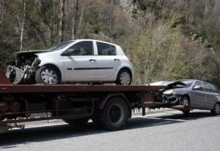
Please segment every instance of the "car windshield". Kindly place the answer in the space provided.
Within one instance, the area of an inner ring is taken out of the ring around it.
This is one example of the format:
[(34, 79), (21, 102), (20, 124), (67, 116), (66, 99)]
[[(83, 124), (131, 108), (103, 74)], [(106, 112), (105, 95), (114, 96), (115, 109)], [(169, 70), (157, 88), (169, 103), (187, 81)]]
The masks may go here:
[(190, 87), (192, 85), (193, 81), (194, 80), (182, 80), (184, 81), (180, 81), (182, 82), (187, 86), (185, 87)]
[(54, 51), (62, 49), (74, 42), (75, 41), (69, 41), (62, 43), (57, 45), (57, 46), (52, 47), (47, 50), (51, 51)]

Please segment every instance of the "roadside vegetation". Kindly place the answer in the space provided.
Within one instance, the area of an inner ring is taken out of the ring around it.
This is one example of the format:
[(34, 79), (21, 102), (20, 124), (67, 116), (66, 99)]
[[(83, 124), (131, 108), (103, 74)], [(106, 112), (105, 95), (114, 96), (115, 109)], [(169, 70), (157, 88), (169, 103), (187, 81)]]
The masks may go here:
[(185, 1), (181, 0), (0, 0), (0, 66), (5, 68), (8, 61), (12, 59), (12, 54), (17, 51), (31, 50), (36, 49), (45, 49), (57, 44), (71, 39), (84, 38), (89, 38), (103, 40), (116, 43), (122, 46), (127, 54), (133, 59), (135, 70), (134, 84), (144, 84), (161, 80), (170, 80), (192, 78), (200, 79), (211, 82), (220, 86), (220, 54), (220, 26), (220, 4), (219, 0), (189, 0)]

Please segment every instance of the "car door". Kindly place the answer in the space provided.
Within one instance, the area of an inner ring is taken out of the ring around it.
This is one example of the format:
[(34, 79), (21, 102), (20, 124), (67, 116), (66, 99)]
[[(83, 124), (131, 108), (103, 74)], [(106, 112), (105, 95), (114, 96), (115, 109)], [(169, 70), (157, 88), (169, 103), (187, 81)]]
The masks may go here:
[(65, 81), (94, 81), (95, 79), (95, 74), (96, 62), (94, 58), (94, 46), (93, 41), (82, 41), (75, 44), (66, 50), (67, 54), (67, 56), (64, 55), (63, 58), (64, 65), (65, 71)]
[(205, 91), (207, 96), (206, 103), (206, 108), (209, 109), (213, 109), (214, 104), (215, 106), (216, 98), (215, 87), (212, 85), (206, 82), (203, 82), (204, 84)]
[(204, 87), (202, 82), (200, 81), (195, 81), (194, 85), (192, 89), (191, 98), (191, 102), (190, 102), (192, 107), (194, 108), (203, 109), (206, 107), (206, 93), (204, 91)]
[(96, 42), (97, 53), (96, 60), (97, 64), (96, 75), (96, 80), (99, 81), (99, 80), (106, 81), (110, 81), (115, 80), (115, 75), (117, 71), (117, 69), (120, 65), (120, 60), (116, 53), (116, 47), (113, 45), (101, 42)]

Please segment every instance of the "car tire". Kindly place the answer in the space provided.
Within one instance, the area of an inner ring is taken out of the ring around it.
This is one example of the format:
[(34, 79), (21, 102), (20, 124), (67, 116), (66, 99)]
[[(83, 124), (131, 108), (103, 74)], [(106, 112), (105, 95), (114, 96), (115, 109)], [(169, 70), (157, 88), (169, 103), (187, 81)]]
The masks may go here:
[(117, 85), (130, 85), (132, 80), (131, 72), (127, 69), (122, 69), (124, 70), (121, 70), (118, 74), (116, 82)]
[(37, 71), (35, 75), (35, 79), (36, 83), (45, 84), (56, 84), (60, 83), (60, 75), (58, 71), (55, 67), (48, 66), (44, 66), (39, 69)]
[(187, 96), (183, 96), (182, 99), (183, 110), (182, 111), (185, 116), (188, 116), (190, 112), (190, 100)]
[(214, 107), (211, 111), (212, 114), (215, 115), (220, 115), (220, 104), (218, 103), (216, 103)]
[(126, 124), (129, 117), (129, 111), (128, 106), (122, 98), (118, 97), (113, 97), (115, 98), (111, 98), (107, 104), (105, 105), (104, 109), (101, 114), (102, 127), (103, 125), (105, 129), (111, 130), (118, 130), (123, 128)]

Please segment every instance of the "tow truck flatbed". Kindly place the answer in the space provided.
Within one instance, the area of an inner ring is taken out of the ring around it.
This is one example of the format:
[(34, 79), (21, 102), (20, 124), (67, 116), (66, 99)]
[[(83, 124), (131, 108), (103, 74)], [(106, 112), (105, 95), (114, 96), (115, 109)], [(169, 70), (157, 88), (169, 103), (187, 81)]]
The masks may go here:
[[(81, 126), (86, 123), (91, 118), (95, 124), (101, 125), (105, 128), (111, 130), (117, 130), (123, 128), (126, 124), (127, 120), (132, 116), (131, 110), (137, 108), (142, 108), (143, 114), (145, 116), (145, 107), (152, 108), (158, 107), (155, 102), (156, 98), (154, 94), (165, 86), (157, 86), (135, 85), (126, 86), (110, 85), (84, 85), (64, 84), (52, 85), (30, 84), (23, 84), (13, 85), (5, 76), (1, 69), (0, 72), (0, 128), (6, 129), (9, 128), (11, 123), (15, 125), (22, 122), (53, 119), (62, 119), (66, 122), (77, 126)], [(36, 117), (30, 116), (34, 113), (46, 113), (48, 117)]]

